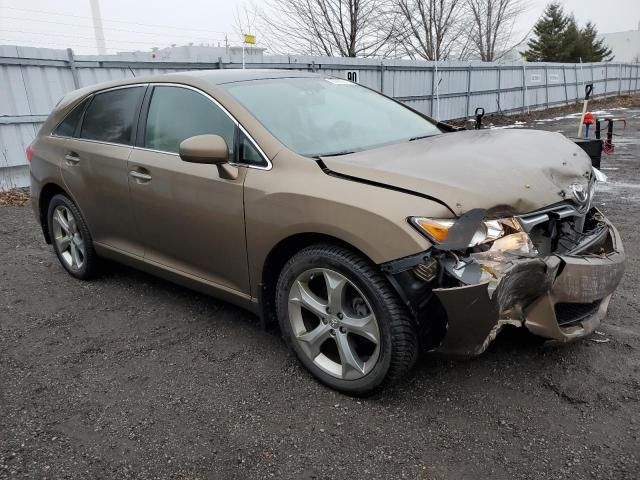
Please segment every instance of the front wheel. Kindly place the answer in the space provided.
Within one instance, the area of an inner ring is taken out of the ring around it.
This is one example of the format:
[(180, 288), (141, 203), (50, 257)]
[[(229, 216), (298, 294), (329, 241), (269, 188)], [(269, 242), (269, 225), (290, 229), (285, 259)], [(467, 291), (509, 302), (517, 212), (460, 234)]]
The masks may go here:
[(415, 328), (406, 310), (386, 280), (373, 264), (358, 254), (341, 247), (330, 245), (316, 245), (304, 249), (291, 258), (280, 274), (277, 289), (277, 306), (279, 322), (284, 338), (303, 364), (315, 377), (328, 386), (352, 395), (369, 395), (403, 377), (414, 365), (418, 352), (418, 342)]

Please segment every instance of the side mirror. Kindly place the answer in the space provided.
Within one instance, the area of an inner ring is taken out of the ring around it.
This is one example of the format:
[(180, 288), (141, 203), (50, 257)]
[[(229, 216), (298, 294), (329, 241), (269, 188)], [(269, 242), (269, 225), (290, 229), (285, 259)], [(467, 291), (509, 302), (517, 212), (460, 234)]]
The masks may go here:
[(205, 134), (191, 137), (184, 140), (180, 143), (179, 154), (182, 160), (190, 163), (211, 164), (220, 165), (229, 162), (229, 153), (227, 145), (224, 139), (220, 135)]

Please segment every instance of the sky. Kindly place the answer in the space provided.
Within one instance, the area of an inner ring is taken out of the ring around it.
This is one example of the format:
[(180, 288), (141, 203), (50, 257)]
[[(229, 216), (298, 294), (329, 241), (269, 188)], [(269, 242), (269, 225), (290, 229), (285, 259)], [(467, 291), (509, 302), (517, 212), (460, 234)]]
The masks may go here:
[[(136, 50), (149, 51), (153, 46), (164, 47), (172, 44), (183, 45), (192, 42), (196, 44), (225, 44), (225, 38), (232, 44), (239, 44), (239, 35), (234, 26), (235, 10), (242, 4), (241, 0), (100, 0), (100, 4), (108, 53)], [(0, 0), (0, 44), (24, 45), (57, 48), (72, 47), (77, 54), (96, 54), (96, 48), (91, 20), (90, 0)], [(573, 12), (580, 25), (589, 20), (595, 23), (600, 33), (605, 33), (637, 29), (640, 21), (640, 0), (561, 0), (566, 12)], [(524, 0), (527, 7), (515, 27), (514, 38), (520, 39), (527, 34), (544, 9), (548, 0)], [(259, 46), (260, 40), (259, 34), (257, 40)]]

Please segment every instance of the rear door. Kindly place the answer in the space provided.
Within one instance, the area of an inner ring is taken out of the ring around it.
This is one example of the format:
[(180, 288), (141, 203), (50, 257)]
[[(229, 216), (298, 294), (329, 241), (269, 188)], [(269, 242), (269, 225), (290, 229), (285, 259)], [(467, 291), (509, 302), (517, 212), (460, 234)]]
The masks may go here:
[(236, 123), (210, 97), (196, 89), (184, 86), (162, 84), (150, 90), (143, 110), (138, 141), (129, 161), (129, 183), (133, 209), (145, 246), (145, 259), (164, 266), (214, 283), (222, 288), (249, 294), (249, 287), (244, 223), (243, 186), (247, 168), (240, 167), (236, 179), (221, 178), (216, 166), (183, 162), (178, 154), (180, 143), (185, 139), (200, 134), (216, 134), (224, 138), (229, 149), (229, 160), (234, 158)]
[(81, 210), (89, 226), (94, 242), (126, 253), (143, 256), (143, 248), (140, 243), (130, 205), (127, 163), (135, 139), (136, 125), (146, 85), (115, 88), (97, 93), (90, 99), (73, 138), (66, 142), (63, 161), (61, 166), (64, 182)]

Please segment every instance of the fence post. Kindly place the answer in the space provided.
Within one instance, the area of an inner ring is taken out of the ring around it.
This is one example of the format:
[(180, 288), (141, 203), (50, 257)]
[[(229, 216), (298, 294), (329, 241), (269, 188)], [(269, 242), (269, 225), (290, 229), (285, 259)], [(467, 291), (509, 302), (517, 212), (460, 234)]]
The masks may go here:
[(435, 88), (435, 80), (436, 74), (435, 63), (432, 63), (431, 70), (432, 68), (432, 73), (431, 92), (430, 113), (431, 118), (435, 118), (434, 114), (434, 110)]
[(79, 79), (77, 69), (75, 62), (73, 50), (71, 48), (67, 48), (67, 52), (69, 67), (71, 71), (72, 76), (75, 89), (76, 89), (80, 88)]
[(501, 69), (500, 65), (496, 65), (497, 71), (497, 100), (498, 114), (502, 114), (501, 99), (501, 73), (502, 69)]
[(385, 66), (382, 60), (379, 66), (380, 74), (380, 91), (383, 95), (384, 93), (384, 76)]
[(469, 64), (467, 70), (468, 75), (467, 80), (467, 88), (466, 105), (466, 109), (465, 116), (467, 119), (470, 113), (469, 110), (470, 106), (471, 90), (471, 79), (472, 71), (471, 64)]
[(622, 72), (622, 65), (620, 62), (618, 65), (618, 96), (622, 95), (621, 94), (622, 88), (621, 80)]
[(222, 60), (222, 57), (218, 57), (218, 69), (220, 70), (224, 69), (224, 64)]
[(549, 93), (548, 74), (548, 66), (545, 62), (544, 68), (545, 78), (545, 83), (546, 107), (548, 110), (549, 106)]
[(562, 70), (563, 72), (564, 91), (565, 93), (565, 104), (569, 106), (568, 91), (566, 75), (566, 64), (563, 64)]
[(522, 67), (522, 77), (523, 81), (522, 90), (522, 104), (523, 102), (522, 110), (523, 108), (523, 113), (527, 113), (528, 108), (527, 107), (528, 98), (526, 72), (526, 62), (523, 62)]

